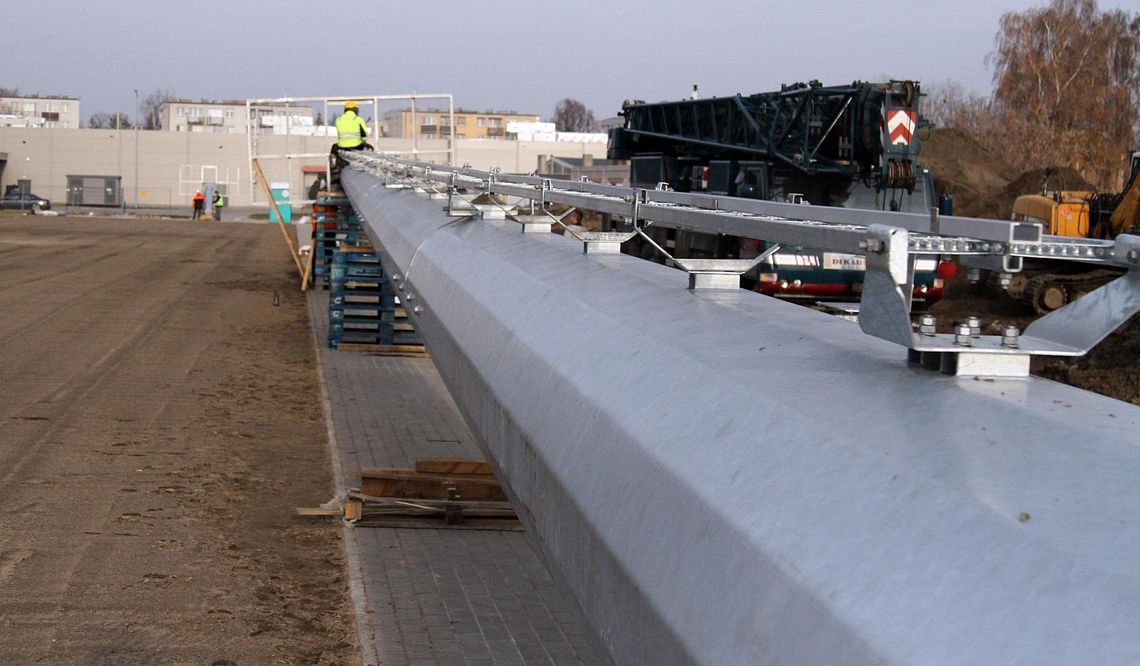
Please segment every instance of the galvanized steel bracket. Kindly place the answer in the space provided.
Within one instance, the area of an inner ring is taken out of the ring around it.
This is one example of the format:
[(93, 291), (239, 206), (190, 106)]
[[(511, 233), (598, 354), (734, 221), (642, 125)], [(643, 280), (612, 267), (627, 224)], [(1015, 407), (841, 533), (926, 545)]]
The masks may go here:
[(739, 289), (741, 276), (765, 260), (780, 249), (779, 244), (773, 244), (758, 256), (750, 259), (673, 259), (674, 263), (689, 275), (688, 289)]

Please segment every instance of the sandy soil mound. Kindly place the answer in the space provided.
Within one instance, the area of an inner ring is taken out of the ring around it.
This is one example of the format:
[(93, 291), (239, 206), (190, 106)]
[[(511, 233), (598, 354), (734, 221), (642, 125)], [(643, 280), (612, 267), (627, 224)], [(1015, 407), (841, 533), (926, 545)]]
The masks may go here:
[[(1095, 187), (1087, 181), (1074, 169), (1067, 167), (1058, 167), (1053, 170), (1047, 182), (1046, 188), (1050, 190), (1095, 191)], [(1030, 194), (1040, 192), (1045, 181), (1045, 168), (1029, 170), (1021, 174), (1003, 188), (1003, 192), (1007, 196), (1015, 198), (1023, 194)]]
[(948, 128), (936, 128), (923, 131), (920, 136), (923, 142), (920, 162), (932, 170), (936, 188), (938, 194), (949, 193), (955, 198), (955, 214), (974, 217), (1007, 217), (1008, 212), (1003, 216), (997, 196), (1017, 175), (1015, 170), (981, 142), (964, 130)]

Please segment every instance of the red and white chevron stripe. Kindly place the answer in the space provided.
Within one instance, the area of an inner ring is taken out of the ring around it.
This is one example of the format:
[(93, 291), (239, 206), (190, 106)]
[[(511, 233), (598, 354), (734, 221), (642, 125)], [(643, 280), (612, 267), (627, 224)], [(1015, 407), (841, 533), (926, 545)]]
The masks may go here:
[(891, 145), (909, 145), (914, 132), (917, 119), (917, 112), (898, 109), (888, 112), (887, 123), (888, 134)]

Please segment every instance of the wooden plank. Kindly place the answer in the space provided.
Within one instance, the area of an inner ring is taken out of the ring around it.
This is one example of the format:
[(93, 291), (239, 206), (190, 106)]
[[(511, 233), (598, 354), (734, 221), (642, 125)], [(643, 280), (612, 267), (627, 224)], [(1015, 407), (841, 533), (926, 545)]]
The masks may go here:
[(252, 164), (258, 176), (264, 192), (276, 215), (278, 225), (284, 237), (295, 265), (300, 275), (304, 276), (305, 270), (301, 263), (297, 247), (292, 236), (292, 232), (286, 228), (284, 221), (276, 202), (271, 193), (268, 182), (257, 159), (253, 159)]
[(311, 247), (306, 257), (305, 266), (301, 281), (301, 291), (303, 292), (307, 291), (310, 281), (311, 281), (312, 269), (314, 265), (315, 247)]
[[(509, 501), (465, 500), (404, 499), (372, 496), (359, 490), (350, 490), (347, 494), (348, 502), (359, 502), (362, 510), (358, 520), (352, 523), (357, 527), (389, 527), (423, 529), (464, 529), (514, 531), (524, 531)], [(413, 470), (398, 470), (405, 473)]]
[(448, 499), (448, 487), (454, 487), (462, 500), (508, 500), (498, 481), (482, 478), (466, 478), (441, 475), (419, 474), (415, 470), (384, 468), (363, 468), (361, 472), (362, 490), (364, 494), (377, 497), (408, 498)]
[(430, 357), (423, 345), (386, 345), (362, 343), (339, 343), (336, 350), (354, 352), (368, 352), (380, 356), (426, 358)]
[(488, 462), (483, 460), (461, 459), (431, 458), (416, 459), (415, 472), (423, 474), (448, 475), (456, 476), (494, 478), (494, 473)]
[(386, 528), (419, 529), (441, 529), (522, 532), (526, 530), (516, 518), (466, 518), (463, 522), (456, 524), (448, 524), (441, 518), (434, 518), (422, 516), (411, 516), (380, 514), (371, 514), (366, 510), (364, 514), (354, 525), (359, 528), (367, 527)]
[(364, 503), (357, 499), (350, 498), (344, 505), (343, 514), (344, 520), (351, 522), (359, 520), (363, 514)]
[(344, 514), (344, 508), (305, 507), (298, 507), (294, 509), (295, 515), (305, 517), (342, 517)]

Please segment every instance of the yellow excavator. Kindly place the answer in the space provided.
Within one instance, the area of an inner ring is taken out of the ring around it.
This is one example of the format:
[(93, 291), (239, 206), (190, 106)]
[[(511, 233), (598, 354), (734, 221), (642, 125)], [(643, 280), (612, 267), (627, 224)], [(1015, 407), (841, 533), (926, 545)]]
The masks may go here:
[[(1047, 189), (1052, 169), (1046, 169), (1041, 194), (1020, 195), (1013, 204), (1013, 219), (1041, 222), (1046, 234), (1062, 236), (1098, 239), (1111, 239), (1123, 233), (1137, 233), (1140, 229), (1140, 150), (1130, 153), (1130, 170), (1123, 190), (1120, 194)], [(1011, 297), (1029, 304), (1039, 313), (1045, 313), (1059, 308), (1121, 274), (1119, 270), (1095, 268), (1072, 262), (1041, 260), (1025, 260), (1023, 271), (1013, 275), (1004, 289)]]

